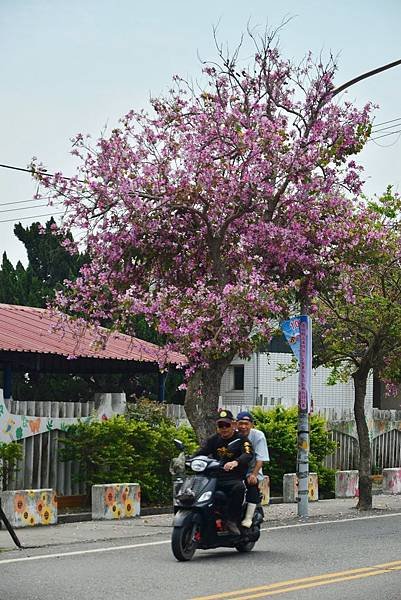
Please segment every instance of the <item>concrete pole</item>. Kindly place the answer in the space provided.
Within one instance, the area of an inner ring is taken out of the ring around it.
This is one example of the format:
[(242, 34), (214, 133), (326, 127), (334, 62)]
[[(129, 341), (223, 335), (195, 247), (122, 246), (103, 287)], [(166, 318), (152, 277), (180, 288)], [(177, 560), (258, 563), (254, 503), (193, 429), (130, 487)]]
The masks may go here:
[(308, 517), (308, 490), (309, 468), (309, 417), (307, 413), (299, 411), (298, 420), (298, 447), (297, 466), (298, 488), (298, 516), (303, 517)]
[(312, 356), (311, 335), (312, 335), (310, 318), (306, 316), (301, 316), (299, 325), (300, 341), (299, 372), (298, 399), (298, 443), (297, 466), (298, 488), (298, 516), (304, 517), (308, 517), (308, 491), (309, 469), (309, 413), (311, 405), (311, 384)]

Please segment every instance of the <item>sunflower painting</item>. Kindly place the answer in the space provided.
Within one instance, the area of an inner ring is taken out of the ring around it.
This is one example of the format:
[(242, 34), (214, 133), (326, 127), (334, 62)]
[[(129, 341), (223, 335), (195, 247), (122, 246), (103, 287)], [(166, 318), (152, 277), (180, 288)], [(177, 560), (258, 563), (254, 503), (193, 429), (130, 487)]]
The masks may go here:
[(125, 484), (94, 485), (92, 488), (92, 518), (102, 520), (131, 518), (140, 515), (140, 488), (139, 484), (123, 483)]
[(39, 525), (49, 525), (57, 523), (57, 506), (54, 502), (54, 492), (50, 489), (42, 489), (40, 490), (30, 490), (4, 491), (2, 494), (2, 500), (3, 508), (12, 526), (18, 528)]

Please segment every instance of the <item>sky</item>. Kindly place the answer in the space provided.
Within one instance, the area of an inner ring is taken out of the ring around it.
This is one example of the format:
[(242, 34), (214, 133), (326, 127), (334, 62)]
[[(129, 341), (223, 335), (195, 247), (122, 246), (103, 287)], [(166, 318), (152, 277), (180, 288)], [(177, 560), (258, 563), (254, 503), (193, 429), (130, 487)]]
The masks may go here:
[[(283, 55), (298, 62), (309, 51), (327, 57), (331, 51), (339, 59), (336, 84), (340, 85), (358, 75), (401, 58), (399, 27), (401, 20), (401, 3), (397, 0), (338, 0), (334, 2), (277, 0), (204, 0), (200, 2), (154, 0), (150, 2), (127, 0), (0, 0), (0, 53), (2, 57), (0, 107), (0, 164), (26, 168), (34, 155), (52, 172), (61, 170), (65, 175), (73, 175), (76, 164), (70, 154), (70, 138), (80, 131), (97, 139), (106, 128), (111, 130), (130, 109), (148, 109), (150, 97), (168, 92), (174, 73), (190, 79), (200, 79), (201, 60), (216, 58), (213, 31), (216, 27), (219, 41), (234, 49), (249, 24), (263, 31), (266, 26), (276, 28), (285, 20), (290, 19), (280, 33), (280, 45)], [(360, 107), (369, 101), (380, 106), (375, 112), (375, 124), (400, 119), (387, 125), (392, 128), (375, 135), (399, 132), (369, 142), (358, 158), (365, 168), (365, 194), (381, 194), (389, 183), (401, 192), (401, 65), (355, 85), (348, 91), (347, 98)], [(33, 221), (46, 222), (49, 214), (59, 209), (43, 206), (44, 202), (32, 199), (36, 185), (29, 174), (0, 167), (0, 253), (6, 251), (10, 261), (27, 263), (25, 248), (13, 233), (14, 224), (19, 221), (26, 227)]]

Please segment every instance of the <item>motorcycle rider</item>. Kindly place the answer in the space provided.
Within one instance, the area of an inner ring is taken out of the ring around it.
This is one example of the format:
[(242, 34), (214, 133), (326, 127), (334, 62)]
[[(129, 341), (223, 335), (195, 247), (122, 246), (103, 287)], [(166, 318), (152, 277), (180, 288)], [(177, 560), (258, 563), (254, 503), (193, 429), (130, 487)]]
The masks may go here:
[[(246, 436), (240, 436), (236, 431), (234, 418), (230, 410), (221, 409), (216, 420), (217, 433), (207, 439), (194, 456), (204, 455), (212, 457), (222, 462), (224, 468), (217, 473), (217, 489), (225, 492), (228, 500), (227, 505), (227, 513), (226, 528), (235, 535), (241, 535), (237, 524), (240, 520), (245, 490), (244, 478), (253, 456), (252, 446)], [(237, 439), (241, 441), (235, 446), (228, 447), (229, 443)]]
[(247, 491), (246, 495), (247, 507), (245, 517), (241, 523), (242, 527), (250, 528), (252, 524), (252, 519), (257, 505), (260, 501), (260, 495), (258, 485), (263, 478), (263, 474), (262, 470), (263, 462), (270, 461), (266, 438), (263, 432), (254, 428), (254, 420), (252, 414), (247, 411), (240, 411), (237, 416), (237, 429), (239, 434), (250, 441), (253, 447), (254, 455), (248, 466), (246, 478), (246, 483)]

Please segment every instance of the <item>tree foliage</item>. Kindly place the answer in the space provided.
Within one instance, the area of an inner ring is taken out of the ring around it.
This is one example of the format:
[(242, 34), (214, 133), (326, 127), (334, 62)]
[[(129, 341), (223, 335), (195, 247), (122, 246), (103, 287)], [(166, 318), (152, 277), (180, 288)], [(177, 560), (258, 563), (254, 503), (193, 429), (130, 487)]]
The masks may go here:
[(4, 252), (0, 273), (0, 302), (14, 304), (38, 307), (46, 307), (47, 302), (55, 296), (56, 291), (62, 288), (64, 280), (75, 280), (86, 259), (85, 255), (80, 253), (73, 255), (66, 250), (63, 245), (66, 240), (72, 243), (72, 236), (70, 232), (60, 233), (54, 231), (55, 222), (52, 217), (43, 227), (37, 222), (24, 229), (20, 222), (15, 225), (14, 230), (15, 235), (25, 246), (28, 257), (28, 265), (26, 269), (19, 260), (15, 268)]
[(217, 61), (205, 65), (203, 90), (176, 76), (172, 91), (165, 97), (151, 99), (152, 113), (130, 111), (108, 137), (102, 137), (94, 148), (81, 133), (73, 140), (73, 151), (82, 161), (76, 177), (67, 179), (58, 174), (49, 178), (34, 164), (36, 175), (52, 196), (66, 198), (66, 227), (81, 227), (91, 259), (67, 293), (57, 297), (62, 308), (86, 314), (96, 323), (107, 317), (117, 328), (131, 325), (134, 315), (143, 315), (169, 343), (187, 357), (188, 388), (185, 409), (200, 438), (212, 432), (221, 376), (235, 354), (248, 355), (262, 339), (271, 337), (271, 319), (285, 313), (298, 291), (311, 295), (325, 275), (325, 264), (339, 265), (338, 256), (353, 244), (353, 232), (349, 225), (353, 207), (344, 190), (355, 196), (360, 190), (359, 168), (350, 157), (361, 150), (370, 133), (369, 105), (359, 110), (348, 103), (334, 100), (335, 63), (331, 59), (325, 64), (308, 56), (299, 66), (281, 57), (274, 33), (259, 37), (250, 33), (255, 55), (248, 66), (242, 62), (240, 48), (228, 55), (219, 46)]
[(365, 403), (367, 379), (372, 369), (381, 378), (390, 382), (400, 382), (401, 340), (401, 200), (389, 186), (384, 195), (368, 203), (372, 230), (370, 244), (362, 241), (356, 252), (359, 256), (359, 260), (345, 265), (335, 284), (321, 291), (316, 306), (321, 325), (318, 331), (319, 345), (315, 346), (316, 358), (319, 363), (332, 367), (334, 378), (353, 378), (355, 391), (354, 409), (360, 449), (360, 487), (359, 508), (368, 509), (372, 506), (370, 441), (365, 412)]

